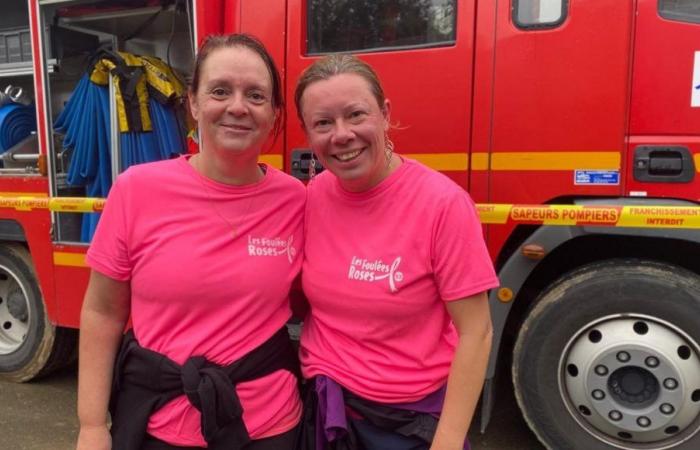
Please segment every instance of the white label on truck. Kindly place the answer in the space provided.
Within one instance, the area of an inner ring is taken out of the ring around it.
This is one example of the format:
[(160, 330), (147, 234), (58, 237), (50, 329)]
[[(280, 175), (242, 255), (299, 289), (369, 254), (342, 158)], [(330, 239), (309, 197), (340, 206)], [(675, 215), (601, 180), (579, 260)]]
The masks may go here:
[(700, 50), (695, 52), (694, 64), (693, 79), (692, 86), (691, 103), (691, 107), (700, 107)]
[(574, 185), (619, 185), (619, 171), (605, 170), (575, 170), (574, 177)]

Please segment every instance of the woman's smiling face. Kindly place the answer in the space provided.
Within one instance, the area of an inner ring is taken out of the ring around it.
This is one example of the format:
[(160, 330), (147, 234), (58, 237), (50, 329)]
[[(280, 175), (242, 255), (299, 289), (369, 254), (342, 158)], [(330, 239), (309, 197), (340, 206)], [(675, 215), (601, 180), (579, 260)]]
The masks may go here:
[(388, 100), (379, 105), (366, 80), (360, 75), (349, 73), (343, 73), (324, 80), (316, 81), (307, 86), (301, 98), (301, 113), (310, 146), (324, 166), (339, 178), (342, 186), (347, 190), (358, 192), (370, 189), (380, 182), (387, 174), (388, 161), (385, 149), (390, 107)]
[(274, 126), (276, 115), (272, 102), (272, 82), (270, 74), (263, 60), (253, 50), (240, 46), (215, 49), (208, 55), (201, 68), (201, 78), (196, 92), (191, 92), (189, 98), (192, 114), (198, 123), (204, 148), (212, 147), (216, 151), (227, 151), (240, 153), (259, 152)]

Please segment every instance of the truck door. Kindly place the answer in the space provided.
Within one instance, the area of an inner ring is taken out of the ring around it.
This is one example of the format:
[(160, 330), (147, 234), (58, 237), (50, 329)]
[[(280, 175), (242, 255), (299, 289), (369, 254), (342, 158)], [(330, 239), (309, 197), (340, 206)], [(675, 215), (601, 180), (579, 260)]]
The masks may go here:
[[(491, 22), (479, 20), (477, 26), (477, 83), (475, 87), (475, 129), (474, 151), (488, 155), (488, 193), (490, 202), (540, 204), (560, 202), (574, 196), (619, 196), (622, 191), (622, 167), (628, 102), (633, 0), (513, 0), (496, 2), (481, 2), (484, 12), (494, 9)], [(489, 244), (492, 249), (499, 249), (513, 228), (498, 226), (489, 230)]]
[(288, 0), (287, 30), (286, 89), (287, 107), (286, 144), (288, 159), (287, 169), (301, 178), (308, 176), (309, 150), (293, 104), (295, 82), (302, 70), (324, 54), (335, 52), (354, 52), (374, 67), (382, 80), (387, 98), (392, 102), (392, 122), (399, 127), (389, 132), (398, 153), (418, 160), (445, 173), (466, 189), (470, 127), (470, 103), (472, 76), (473, 27), (476, 1), (436, 0), (416, 2), (412, 0), (365, 0), (328, 2), (321, 0)]
[(670, 197), (698, 201), (700, 197), (700, 180), (698, 176), (700, 164), (700, 4), (695, 0), (639, 0), (636, 25), (630, 121), (628, 193), (632, 195), (655, 197)]

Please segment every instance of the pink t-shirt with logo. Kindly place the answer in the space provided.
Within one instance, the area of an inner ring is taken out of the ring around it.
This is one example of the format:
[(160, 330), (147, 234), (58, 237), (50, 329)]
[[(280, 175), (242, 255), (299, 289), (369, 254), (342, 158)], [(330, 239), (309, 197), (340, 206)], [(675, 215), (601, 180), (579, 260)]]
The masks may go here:
[[(135, 166), (120, 175), (112, 189), (87, 257), (91, 268), (114, 279), (130, 282), (132, 319), (135, 335), (142, 346), (166, 355), (180, 365), (191, 355), (202, 355), (213, 362), (224, 365), (240, 358), (263, 343), (285, 324), (291, 314), (288, 299), (289, 288), (301, 269), (305, 191), (302, 183), (267, 165), (264, 179), (252, 185), (232, 186), (215, 182), (199, 175), (190, 165), (186, 156), (177, 159)], [(281, 370), (259, 379), (238, 384), (236, 388), (244, 410), (244, 421), (251, 437), (257, 439), (282, 433), (295, 427), (302, 412), (294, 375)], [(181, 395), (151, 416), (148, 433), (175, 446), (206, 446), (200, 430), (200, 413)]]
[(341, 188), (336, 177), (325, 171), (309, 184), (305, 224), (307, 236), (302, 274), (303, 288), (311, 307), (301, 338), (301, 360), (304, 377), (326, 375), (354, 393), (371, 400), (387, 403), (414, 402), (436, 390), (446, 382), (457, 342), (457, 333), (443, 302), (466, 298), (497, 286), (498, 282), (482, 236), (482, 231), (473, 203), (465, 191), (445, 176), (409, 159), (405, 159), (400, 167), (372, 190), (361, 193), (350, 193)]

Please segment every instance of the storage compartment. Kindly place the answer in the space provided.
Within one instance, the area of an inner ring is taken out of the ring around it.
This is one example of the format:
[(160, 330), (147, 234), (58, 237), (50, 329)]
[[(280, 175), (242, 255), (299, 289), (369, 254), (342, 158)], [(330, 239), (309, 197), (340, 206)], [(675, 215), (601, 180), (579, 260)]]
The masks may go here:
[[(50, 159), (53, 196), (105, 197), (114, 178), (130, 164), (144, 162), (131, 157), (143, 152), (130, 153), (131, 145), (161, 148), (160, 154), (151, 153), (146, 159), (170, 157), (184, 150), (186, 145), (179, 147), (179, 142), (185, 143), (184, 97), (170, 100), (164, 104), (157, 102), (151, 86), (136, 97), (141, 99), (140, 107), (117, 108), (119, 97), (123, 105), (126, 100), (113, 90), (108, 94), (109, 69), (114, 66), (129, 67), (119, 73), (146, 71), (149, 57), (157, 58), (179, 75), (173, 77), (181, 87), (189, 77), (194, 54), (192, 30), (191, 3), (184, 0), (155, 2), (150, 0), (124, 2), (116, 1), (88, 2), (81, 1), (50, 3), (42, 6), (43, 29), (50, 30), (45, 35), (45, 45), (56, 60), (56, 69), (48, 79), (47, 101), (50, 105), (51, 118), (49, 128), (52, 132)], [(75, 216), (56, 214), (58, 237), (61, 242), (87, 241), (90, 235), (85, 228), (93, 228), (97, 220), (84, 214), (80, 228), (76, 226)], [(67, 122), (93, 119), (97, 121), (86, 128), (94, 131), (97, 123), (101, 124), (98, 145), (82, 145), (74, 138), (85, 134), (70, 132)], [(137, 83), (111, 77), (122, 91)], [(149, 131), (142, 113), (146, 103), (154, 130)], [(156, 125), (163, 109), (167, 111), (167, 126)], [(81, 95), (90, 100), (78, 102), (78, 113), (71, 112), (77, 105), (70, 98)], [(99, 167), (84, 166), (87, 160), (98, 161)], [(144, 68), (138, 67), (138, 57), (144, 57)], [(127, 115), (128, 133), (124, 129), (123, 115)], [(142, 111), (135, 119), (133, 110)], [(172, 143), (173, 155), (167, 153)], [(99, 152), (91, 157), (85, 152)], [(97, 170), (97, 175), (83, 175)], [(123, 55), (116, 52), (126, 52), (135, 56)]]

